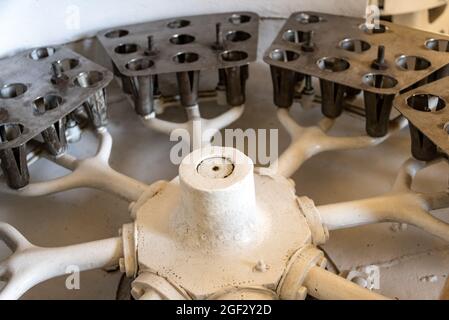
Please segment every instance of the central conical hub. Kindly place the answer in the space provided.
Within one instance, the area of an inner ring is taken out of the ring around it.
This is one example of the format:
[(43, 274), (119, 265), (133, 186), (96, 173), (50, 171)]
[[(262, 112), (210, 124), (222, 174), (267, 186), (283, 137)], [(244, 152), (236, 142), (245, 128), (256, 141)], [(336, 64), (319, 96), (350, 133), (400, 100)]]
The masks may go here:
[(241, 152), (233, 148), (207, 147), (193, 152), (183, 160), (180, 166), (179, 173), (182, 203), (182, 219), (188, 227), (190, 235), (196, 241), (206, 242), (210, 245), (215, 245), (244, 243), (252, 240), (257, 219), (253, 167), (252, 161)]

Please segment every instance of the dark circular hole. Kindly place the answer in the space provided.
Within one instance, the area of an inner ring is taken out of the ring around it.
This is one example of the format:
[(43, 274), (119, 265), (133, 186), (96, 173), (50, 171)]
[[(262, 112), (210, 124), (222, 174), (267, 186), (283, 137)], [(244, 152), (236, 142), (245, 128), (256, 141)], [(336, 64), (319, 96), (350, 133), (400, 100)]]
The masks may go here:
[(186, 27), (190, 25), (190, 21), (182, 19), (178, 19), (180, 20), (175, 20), (168, 23), (167, 26), (168, 27), (172, 29), (175, 29), (182, 28)]
[(26, 92), (27, 90), (27, 86), (21, 83), (14, 83), (10, 84), (7, 84), (0, 88), (0, 98), (5, 99), (15, 98), (20, 96)]
[(58, 107), (61, 105), (63, 100), (61, 96), (57, 95), (49, 94), (43, 97), (39, 97), (33, 101), (33, 108), (35, 113), (39, 115), (41, 115), (50, 110), (52, 110)]
[(398, 82), (396, 79), (390, 76), (382, 74), (368, 74), (363, 77), (363, 83), (371, 87), (385, 89), (392, 88), (396, 86)]
[(444, 108), (446, 105), (445, 101), (441, 98), (437, 96), (430, 94), (415, 94), (407, 99), (407, 104), (415, 110), (425, 112), (435, 112)]
[(242, 51), (232, 50), (234, 51), (226, 51), (222, 53), (221, 54), (221, 59), (224, 61), (231, 62), (240, 61), (244, 60), (248, 58), (248, 54), (246, 52)]
[(195, 37), (191, 35), (185, 34), (176, 34), (178, 35), (173, 35), (170, 39), (170, 41), (172, 44), (181, 45), (187, 44), (192, 42), (195, 41)]
[(54, 75), (51, 79), (51, 83), (56, 86), (65, 84), (69, 81), (69, 77), (65, 74), (63, 74), (57, 77), (55, 76)]
[(247, 15), (233, 14), (232, 14), (229, 19), (229, 22), (233, 23), (231, 24), (236, 24), (236, 25), (240, 24), (247, 23), (251, 20), (251, 17)]
[(334, 57), (326, 57), (318, 60), (317, 64), (320, 69), (323, 70), (331, 72), (340, 72), (348, 69), (350, 66), (349, 62), (343, 59)]
[(116, 29), (118, 30), (113, 30), (106, 33), (104, 36), (108, 38), (118, 38), (123, 37), (129, 34), (129, 32), (128, 30), (120, 29)]
[(33, 50), (30, 54), (30, 58), (34, 60), (40, 60), (48, 57), (53, 55), (54, 54), (56, 50), (54, 48), (50, 47), (41, 47), (43, 48), (38, 48)]
[(177, 54), (173, 57), (173, 61), (180, 64), (188, 63), (192, 63), (197, 61), (199, 59), (199, 55), (197, 53), (189, 52), (182, 52)]
[(299, 13), (296, 18), (297, 21), (303, 24), (308, 24), (317, 23), (322, 21), (324, 20), (320, 17), (316, 15), (312, 15), (305, 13)]
[(283, 39), (286, 41), (294, 43), (302, 43), (308, 40), (309, 36), (310, 38), (311, 31), (288, 30), (287, 30), (283, 35)]
[(367, 34), (380, 34), (384, 33), (389, 30), (388, 29), (385, 25), (381, 24), (378, 25), (373, 27), (374, 26), (368, 25), (364, 23), (365, 24), (363, 24), (359, 26), (360, 30), (361, 30)]
[(211, 169), (214, 171), (218, 171), (220, 168), (217, 166), (215, 166)]
[(272, 51), (271, 51), (269, 55), (269, 57), (273, 60), (277, 61), (288, 62), (293, 61), (298, 59), (300, 55), (297, 53), (293, 51), (286, 50), (280, 49), (276, 49)]
[(248, 33), (243, 31), (231, 31), (226, 34), (226, 40), (233, 42), (238, 42), (245, 41), (251, 38), (251, 34)]
[(24, 126), (18, 123), (2, 123), (4, 124), (0, 124), (0, 143), (12, 142), (13, 141), (20, 137), (24, 131)]
[(411, 70), (415, 71), (424, 70), (430, 67), (431, 65), (430, 61), (424, 58), (417, 56), (406, 56), (404, 55), (399, 57), (396, 61), (397, 66), (402, 69), (407, 70)]
[(449, 40), (437, 39), (431, 39), (426, 41), (425, 45), (428, 49), (440, 52), (449, 52)]
[(54, 69), (55, 67), (62, 72), (66, 72), (75, 68), (79, 65), (79, 60), (77, 59), (67, 58), (65, 59), (59, 60), (52, 63), (54, 65)]
[(152, 67), (154, 65), (153, 61), (147, 58), (138, 58), (130, 61), (126, 64), (126, 68), (133, 71), (140, 71), (145, 70)]
[(80, 87), (85, 88), (92, 87), (96, 85), (103, 80), (103, 75), (101, 72), (97, 71), (89, 71), (87, 72), (83, 72), (77, 75), (75, 79), (75, 84)]
[(137, 52), (139, 48), (137, 44), (122, 44), (118, 46), (113, 50), (118, 54), (128, 54)]
[(343, 49), (348, 51), (357, 53), (361, 53), (370, 49), (371, 45), (367, 42), (362, 40), (356, 39), (345, 39), (340, 42), (339, 46)]

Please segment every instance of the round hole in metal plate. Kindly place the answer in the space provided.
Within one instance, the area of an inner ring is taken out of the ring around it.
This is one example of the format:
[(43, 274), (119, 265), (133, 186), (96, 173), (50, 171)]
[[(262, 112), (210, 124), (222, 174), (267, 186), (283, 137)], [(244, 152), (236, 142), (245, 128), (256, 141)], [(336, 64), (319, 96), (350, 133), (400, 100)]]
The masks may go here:
[(427, 48), (434, 51), (443, 52), (449, 52), (449, 40), (441, 39), (428, 39), (425, 44), (426, 48)]
[(376, 24), (368, 24), (364, 23), (359, 26), (359, 29), (363, 31), (364, 33), (369, 34), (380, 34), (384, 33), (388, 31), (388, 27), (382, 24), (374, 25)]
[(25, 84), (19, 83), (10, 83), (12, 84), (7, 84), (0, 88), (0, 98), (5, 99), (9, 99), (18, 97), (22, 95), (27, 91), (27, 87)]
[(348, 39), (350, 38), (342, 40), (339, 44), (340, 48), (344, 49), (344, 50), (357, 53), (361, 53), (370, 49), (371, 45), (367, 42), (363, 40), (357, 39)]
[(57, 77), (53, 76), (50, 81), (51, 81), (52, 84), (56, 86), (67, 83), (69, 81), (69, 77), (65, 74), (60, 75), (62, 76)]
[(17, 139), (22, 135), (24, 131), (24, 127), (22, 124), (18, 123), (3, 123), (1, 124), (0, 125), (0, 144), (2, 143), (11, 142)]
[(283, 35), (283, 39), (286, 41), (294, 43), (302, 43), (306, 41), (310, 35), (311, 31), (290, 30), (287, 30)]
[(85, 88), (93, 87), (102, 81), (104, 77), (102, 73), (98, 71), (89, 71), (85, 72), (82, 72), (76, 76), (75, 80), (75, 84), (80, 87)]
[(34, 60), (40, 60), (48, 57), (53, 55), (55, 52), (56, 51), (55, 48), (51, 47), (41, 47), (43, 48), (38, 48), (33, 50), (30, 54), (30, 58)]
[(407, 99), (407, 105), (415, 110), (425, 112), (435, 112), (445, 108), (446, 102), (440, 97), (435, 95), (429, 94), (419, 93), (421, 94), (414, 94)]
[(65, 58), (67, 59), (64, 59), (53, 62), (53, 65), (58, 68), (61, 72), (66, 72), (73, 69), (77, 67), (80, 63), (78, 59), (69, 58)]
[(269, 55), (270, 59), (277, 61), (284, 62), (289, 62), (294, 61), (298, 59), (300, 55), (296, 52), (288, 50), (279, 49), (275, 49), (271, 51)]
[(125, 43), (127, 44), (121, 44), (117, 46), (114, 50), (117, 54), (129, 54), (137, 52), (139, 48), (137, 44), (129, 43)]
[(430, 67), (431, 66), (431, 62), (426, 59), (422, 57), (416, 56), (411, 56), (401, 55), (396, 61), (397, 66), (402, 69), (404, 70), (408, 70), (417, 71), (424, 70)]
[(383, 74), (379, 74), (372, 73), (365, 75), (363, 78), (363, 83), (371, 87), (381, 89), (387, 89), (395, 87), (398, 83), (396, 79), (391, 76)]
[(171, 37), (169, 41), (170, 41), (170, 43), (178, 45), (182, 45), (191, 43), (195, 41), (195, 37), (191, 35), (185, 34), (176, 34)]
[(199, 56), (197, 53), (191, 52), (180, 52), (173, 57), (173, 61), (179, 64), (183, 64), (197, 62), (195, 61), (199, 60)]
[(296, 16), (296, 20), (301, 23), (303, 24), (307, 24), (318, 23), (323, 21), (323, 18), (319, 16), (315, 15), (311, 15), (307, 13), (300, 13)]
[(186, 27), (190, 25), (190, 21), (188, 20), (181, 19), (177, 19), (172, 21), (167, 24), (167, 27), (173, 29), (177, 29)]
[(225, 51), (221, 53), (221, 59), (224, 61), (229, 62), (233, 62), (240, 61), (244, 60), (248, 58), (248, 54), (244, 51), (233, 50), (231, 51)]
[(108, 32), (104, 35), (107, 38), (118, 38), (126, 36), (129, 34), (129, 31), (124, 29), (115, 29), (117, 30), (112, 30)]
[(350, 63), (346, 60), (341, 58), (333, 57), (326, 57), (319, 59), (317, 62), (318, 67), (322, 70), (328, 71), (331, 72), (341, 72), (346, 70), (350, 68)]
[(226, 35), (226, 40), (233, 42), (240, 42), (245, 41), (251, 38), (251, 34), (248, 33), (243, 31), (229, 31)]
[(48, 94), (44, 96), (36, 98), (33, 102), (33, 105), (34, 113), (38, 115), (42, 115), (48, 111), (55, 109), (61, 105), (63, 100), (61, 96), (53, 94)]
[(155, 63), (151, 60), (147, 58), (138, 58), (130, 61), (126, 64), (126, 68), (133, 71), (140, 71), (145, 70), (151, 68), (154, 64)]
[(237, 24), (235, 25), (247, 23), (251, 20), (251, 16), (247, 15), (236, 14), (232, 14), (229, 19), (229, 23), (230, 22), (233, 24)]

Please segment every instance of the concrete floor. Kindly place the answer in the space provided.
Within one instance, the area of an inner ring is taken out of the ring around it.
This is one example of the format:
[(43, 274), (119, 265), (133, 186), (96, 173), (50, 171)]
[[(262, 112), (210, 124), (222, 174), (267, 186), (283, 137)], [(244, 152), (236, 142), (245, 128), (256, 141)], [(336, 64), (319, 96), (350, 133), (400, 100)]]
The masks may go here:
[[(435, 299), (439, 297), (449, 271), (449, 245), (412, 227), (402, 231), (393, 231), (390, 223), (381, 224), (331, 232), (329, 243), (323, 247), (340, 271), (345, 271), (357, 266), (376, 264), (381, 268), (381, 294), (400, 299)], [(12, 196), (0, 195), (0, 220), (14, 225), (33, 243), (43, 246), (60, 246), (116, 236), (119, 228), (122, 224), (130, 221), (126, 203), (107, 194), (94, 190), (82, 189), (45, 197), (25, 199)], [(296, 182), (298, 195), (307, 195), (319, 205), (374, 196), (388, 191), (400, 166), (410, 155), (410, 144), (408, 130), (404, 130), (381, 145), (370, 149), (324, 153), (309, 160), (293, 177)], [(117, 86), (112, 84), (109, 91), (109, 129), (114, 139), (110, 166), (117, 170), (147, 183), (162, 179), (170, 179), (177, 175), (177, 167), (167, 160), (172, 143), (166, 136), (144, 128)], [(276, 109), (272, 102), (271, 80), (268, 66), (259, 61), (251, 65), (247, 93), (247, 108), (243, 117), (230, 127), (237, 128), (279, 128), (280, 152), (289, 144), (289, 138), (276, 119)], [(120, 276), (118, 272), (92, 271), (81, 274), (81, 290), (66, 290), (64, 277), (48, 281), (30, 290), (23, 299), (114, 299)], [(445, 190), (448, 182), (448, 167), (441, 163), (420, 173), (414, 187), (418, 190)], [(349, 115), (343, 115), (331, 133), (337, 135), (355, 135), (363, 133), (364, 122)], [(67, 172), (45, 160), (40, 160), (31, 167), (31, 174), (34, 181), (41, 181)], [(90, 132), (85, 132), (81, 141), (70, 146), (70, 153), (82, 157), (93, 154), (96, 148), (96, 137)], [(264, 50), (284, 21), (261, 21), (259, 53)], [(294, 105), (292, 112), (300, 124), (314, 124), (320, 117), (319, 107), (303, 112), (298, 105)], [(89, 42), (86, 55), (105, 60), (104, 55), (95, 43)], [(434, 212), (437, 216), (449, 221), (448, 210)], [(204, 112), (215, 113), (221, 110), (211, 105), (205, 105)], [(0, 260), (8, 255), (9, 251), (0, 243)], [(216, 81), (206, 77), (202, 81), (204, 86), (214, 86)]]

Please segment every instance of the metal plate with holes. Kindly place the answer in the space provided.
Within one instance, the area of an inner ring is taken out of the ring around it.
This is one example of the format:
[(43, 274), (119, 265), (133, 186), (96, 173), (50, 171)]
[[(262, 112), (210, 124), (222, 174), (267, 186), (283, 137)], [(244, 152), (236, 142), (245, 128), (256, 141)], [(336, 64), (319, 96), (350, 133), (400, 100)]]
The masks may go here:
[[(384, 94), (395, 94), (425, 78), (432, 73), (449, 64), (449, 47), (444, 46), (448, 44), (449, 36), (421, 31), (383, 21), (375, 32), (366, 28), (365, 19), (346, 17), (310, 12), (298, 12), (291, 15), (264, 56), (264, 61), (271, 65), (280, 67), (370, 92)], [(385, 46), (385, 58), (389, 68), (385, 70), (376, 70), (371, 67), (372, 63), (377, 57), (377, 50), (381, 45)], [(313, 51), (304, 51), (302, 47), (309, 31), (312, 31)]]
[[(183, 17), (125, 26), (100, 32), (97, 36), (118, 69), (123, 74), (127, 76), (143, 76), (166, 73), (231, 67), (244, 65), (256, 59), (257, 55), (258, 23), (259, 18), (257, 14), (248, 12), (229, 13)], [(223, 47), (219, 50), (213, 49), (216, 42), (216, 26), (220, 22), (223, 40)], [(152, 37), (152, 50), (148, 49), (148, 37)]]
[(449, 155), (449, 81), (449, 77), (447, 77), (423, 86), (399, 96), (393, 102), (394, 107), (410, 121), (417, 128), (434, 143)]
[[(12, 57), (0, 60), (0, 127), (4, 135), (0, 141), (0, 150), (20, 146), (33, 138), (60, 119), (66, 116), (99, 90), (103, 89), (114, 77), (111, 72), (67, 48), (61, 47), (36, 49), (20, 53)], [(12, 126), (20, 127), (21, 135), (8, 141), (8, 128)], [(53, 77), (52, 66), (55, 62), (62, 72), (61, 78), (56, 83)]]

